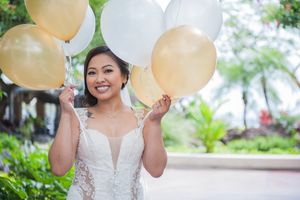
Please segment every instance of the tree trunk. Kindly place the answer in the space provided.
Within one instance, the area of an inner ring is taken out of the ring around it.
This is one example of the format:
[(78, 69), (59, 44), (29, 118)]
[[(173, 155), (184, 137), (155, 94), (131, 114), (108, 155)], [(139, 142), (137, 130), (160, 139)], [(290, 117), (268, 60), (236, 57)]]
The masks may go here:
[(272, 118), (273, 114), (272, 116), (272, 113), (269, 100), (267, 93), (267, 91), (266, 78), (264, 74), (261, 78), (261, 81), (263, 92), (264, 97), (268, 111), (270, 117)]
[(243, 117), (243, 121), (245, 130), (249, 129), (248, 128), (247, 123), (247, 118), (246, 120), (247, 114), (247, 108), (248, 102), (247, 93), (246, 89), (243, 89), (242, 96), (244, 106)]
[(45, 121), (45, 103), (41, 101), (38, 99), (36, 105), (36, 109), (37, 117), (43, 121)]

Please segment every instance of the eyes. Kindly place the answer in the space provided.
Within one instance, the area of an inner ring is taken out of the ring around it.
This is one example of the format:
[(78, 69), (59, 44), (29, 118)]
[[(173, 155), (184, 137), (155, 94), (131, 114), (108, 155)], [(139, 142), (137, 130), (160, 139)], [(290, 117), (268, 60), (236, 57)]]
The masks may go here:
[[(87, 74), (87, 75), (91, 76), (96, 75), (97, 71), (94, 69), (92, 69), (88, 71)], [(103, 70), (102, 70), (104, 74), (109, 74), (113, 72), (113, 69), (108, 68)]]
[(114, 71), (111, 69), (106, 69), (105, 68), (104, 73), (110, 73)]
[(87, 74), (91, 76), (91, 75), (95, 75), (97, 73), (94, 71), (90, 70), (90, 72), (89, 70)]

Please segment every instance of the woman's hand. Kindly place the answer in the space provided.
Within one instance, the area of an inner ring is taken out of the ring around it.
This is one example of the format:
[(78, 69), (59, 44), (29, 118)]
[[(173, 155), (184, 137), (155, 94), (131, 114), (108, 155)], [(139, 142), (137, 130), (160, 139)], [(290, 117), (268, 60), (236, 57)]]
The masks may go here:
[(165, 95), (163, 95), (161, 99), (160, 99), (155, 103), (154, 103), (152, 107), (152, 111), (149, 115), (149, 119), (152, 121), (160, 122), (162, 118), (169, 110), (171, 104), (171, 100), (169, 96)]
[(59, 98), (61, 109), (62, 112), (71, 114), (73, 112), (74, 98), (74, 90), (75, 86), (72, 85), (70, 86), (65, 87), (61, 94), (60, 94)]

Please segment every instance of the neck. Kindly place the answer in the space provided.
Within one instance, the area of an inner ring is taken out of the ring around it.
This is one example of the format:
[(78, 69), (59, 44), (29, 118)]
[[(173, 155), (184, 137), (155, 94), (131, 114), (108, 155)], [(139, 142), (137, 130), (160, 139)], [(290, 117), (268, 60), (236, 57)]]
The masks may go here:
[(121, 98), (118, 98), (114, 99), (110, 99), (106, 101), (102, 101), (100, 102), (95, 105), (95, 109), (98, 111), (109, 113), (113, 113), (118, 112), (124, 109), (124, 105), (125, 106), (122, 101)]

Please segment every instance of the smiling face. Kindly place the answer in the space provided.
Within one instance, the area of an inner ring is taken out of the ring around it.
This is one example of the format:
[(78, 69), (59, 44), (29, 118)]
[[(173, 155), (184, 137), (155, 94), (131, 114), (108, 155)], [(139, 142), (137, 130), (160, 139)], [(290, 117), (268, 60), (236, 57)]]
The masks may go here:
[(93, 96), (99, 101), (103, 101), (120, 96), (120, 91), (123, 83), (127, 81), (126, 75), (122, 75), (120, 68), (116, 62), (109, 56), (103, 53), (93, 56), (88, 65), (86, 76), (86, 84), (89, 92)]

